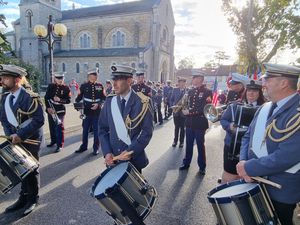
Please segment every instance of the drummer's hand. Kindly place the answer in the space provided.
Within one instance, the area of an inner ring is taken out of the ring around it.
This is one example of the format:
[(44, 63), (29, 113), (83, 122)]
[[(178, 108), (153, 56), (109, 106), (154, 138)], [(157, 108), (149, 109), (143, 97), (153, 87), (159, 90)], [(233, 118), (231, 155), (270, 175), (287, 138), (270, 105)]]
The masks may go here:
[(105, 162), (107, 166), (109, 166), (114, 165), (113, 156), (113, 154), (109, 153), (105, 155)]
[(252, 178), (248, 175), (245, 169), (245, 165), (246, 161), (240, 161), (236, 166), (237, 171), (238, 175), (242, 177), (246, 182), (253, 182)]
[(236, 129), (234, 125), (234, 123), (230, 123), (230, 130), (233, 134), (234, 133)]
[(91, 110), (95, 110), (98, 109), (99, 105), (100, 104), (95, 103), (93, 104), (92, 105)]
[(122, 152), (118, 157), (119, 160), (123, 161), (127, 161), (131, 159), (132, 156), (133, 155), (128, 152), (130, 151), (126, 151), (126, 150)]
[(13, 134), (10, 136), (12, 140), (12, 144), (17, 144), (22, 142), (21, 138), (16, 134)]

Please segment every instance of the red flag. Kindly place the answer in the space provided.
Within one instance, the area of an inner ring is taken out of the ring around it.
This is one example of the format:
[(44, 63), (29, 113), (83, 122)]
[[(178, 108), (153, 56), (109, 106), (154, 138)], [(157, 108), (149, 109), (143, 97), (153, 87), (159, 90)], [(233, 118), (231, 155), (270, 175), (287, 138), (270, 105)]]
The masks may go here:
[(215, 107), (216, 106), (218, 102), (218, 92), (214, 92), (213, 94), (213, 98), (212, 103)]
[(257, 80), (258, 76), (257, 78), (257, 70), (255, 70), (253, 76), (253, 80)]

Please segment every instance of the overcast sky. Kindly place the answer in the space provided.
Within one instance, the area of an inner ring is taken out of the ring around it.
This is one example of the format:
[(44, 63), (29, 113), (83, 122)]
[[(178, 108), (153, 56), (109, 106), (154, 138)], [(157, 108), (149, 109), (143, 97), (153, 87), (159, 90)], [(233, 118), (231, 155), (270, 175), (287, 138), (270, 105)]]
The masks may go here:
[[(221, 9), (221, 0), (171, 0), (173, 8), (176, 23), (175, 30), (175, 65), (181, 59), (185, 57), (193, 57), (197, 67), (203, 66), (207, 62), (212, 59), (215, 52), (218, 51), (225, 51), (231, 58), (223, 64), (228, 64), (237, 60), (236, 51), (236, 38), (231, 29)], [(64, 10), (73, 8), (71, 7), (74, 2), (76, 8), (123, 2), (135, 1), (133, 0), (62, 0), (62, 9)], [(4, 0), (9, 3), (5, 6), (0, 8), (0, 15), (2, 13), (6, 16), (9, 27), (7, 30), (12, 30), (11, 23), (19, 17), (19, 10), (18, 6), (19, 0)], [(294, 60), (295, 56), (284, 54), (284, 64)], [(246, 0), (232, 0), (239, 4), (243, 4)]]

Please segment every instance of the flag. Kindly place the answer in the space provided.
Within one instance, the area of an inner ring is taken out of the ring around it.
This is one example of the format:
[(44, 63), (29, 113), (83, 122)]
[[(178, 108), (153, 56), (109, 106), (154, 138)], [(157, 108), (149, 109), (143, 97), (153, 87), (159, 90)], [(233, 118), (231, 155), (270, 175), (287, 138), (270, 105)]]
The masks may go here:
[(257, 80), (258, 76), (257, 78), (257, 70), (255, 68), (253, 76), (253, 80)]
[(217, 77), (216, 75), (213, 87), (213, 98), (212, 103), (215, 107), (217, 105), (218, 101), (218, 84)]

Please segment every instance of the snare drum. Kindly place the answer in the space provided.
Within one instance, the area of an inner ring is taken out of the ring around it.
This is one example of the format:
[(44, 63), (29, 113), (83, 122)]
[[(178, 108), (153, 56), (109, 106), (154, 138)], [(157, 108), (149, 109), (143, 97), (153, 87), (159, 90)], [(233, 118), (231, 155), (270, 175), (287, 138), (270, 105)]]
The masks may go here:
[(4, 194), (9, 191), (19, 183), (30, 173), (36, 169), (39, 165), (37, 160), (32, 156), (30, 152), (18, 145), (14, 145), (8, 141), (4, 141), (0, 146), (0, 190)]
[(125, 213), (127, 208), (133, 208), (137, 216), (143, 220), (148, 216), (155, 204), (157, 199), (157, 194), (156, 189), (148, 184), (148, 183), (132, 164), (128, 162), (124, 162), (115, 166), (104, 171), (97, 179), (94, 184), (92, 188), (91, 193), (98, 201), (102, 208), (114, 219), (117, 224), (129, 224), (131, 221), (130, 216)]
[(258, 108), (259, 107), (255, 107), (242, 104), (244, 105), (237, 105), (235, 116), (234, 124), (236, 128), (236, 130), (231, 139), (230, 148), (231, 150), (228, 156), (229, 161), (230, 160), (239, 160), (240, 150), (242, 139), (242, 138), (247, 131), (249, 126), (251, 123)]
[(242, 180), (238, 180), (232, 182), (221, 185), (214, 189), (208, 193), (208, 201), (212, 204), (213, 208), (218, 220), (219, 224), (224, 225), (275, 225), (280, 224), (268, 195), (264, 187), (257, 183), (247, 183)]

